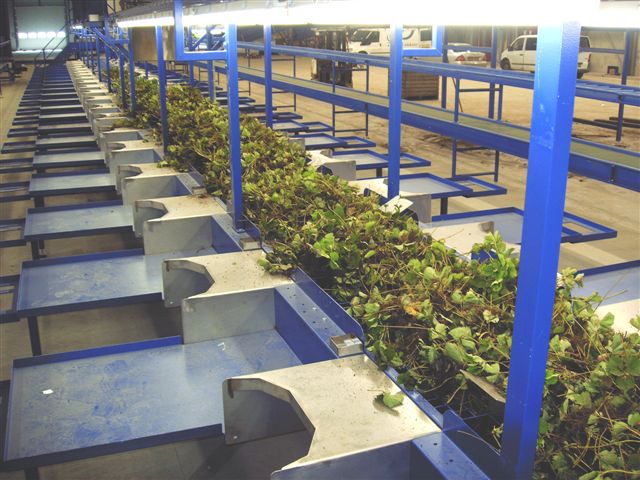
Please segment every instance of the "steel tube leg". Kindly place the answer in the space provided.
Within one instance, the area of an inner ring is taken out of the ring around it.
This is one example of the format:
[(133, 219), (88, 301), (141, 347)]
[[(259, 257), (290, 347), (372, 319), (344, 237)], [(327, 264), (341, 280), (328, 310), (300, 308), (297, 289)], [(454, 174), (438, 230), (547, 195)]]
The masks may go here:
[(41, 343), (40, 338), (38, 322), (38, 318), (33, 316), (27, 317), (30, 341), (32, 353), (33, 356), (37, 356), (42, 355)]
[(34, 468), (28, 468), (24, 470), (25, 478), (27, 480), (40, 480), (39, 471), (37, 467), (32, 467)]
[(576, 65), (578, 58), (580, 27), (579, 23), (567, 23), (562, 25), (542, 26), (538, 29), (537, 58), (536, 62), (524, 216), (513, 335), (502, 441), (502, 456), (512, 473), (511, 478), (519, 480), (532, 478), (546, 373), (546, 367), (554, 304), (568, 171), (576, 81)]

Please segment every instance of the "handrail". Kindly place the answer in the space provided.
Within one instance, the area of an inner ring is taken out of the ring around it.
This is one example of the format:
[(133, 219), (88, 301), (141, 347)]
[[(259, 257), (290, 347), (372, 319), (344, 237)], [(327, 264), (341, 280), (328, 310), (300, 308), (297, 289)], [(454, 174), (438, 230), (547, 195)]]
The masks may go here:
[[(64, 31), (66, 32), (66, 30), (73, 21), (70, 19), (56, 32), (56, 36), (52, 37), (42, 49), (43, 63), (47, 64), (45, 63), (48, 57), (46, 54), (46, 50), (53, 40), (57, 38), (57, 33)], [(37, 54), (34, 59), (34, 64), (37, 63), (40, 54)], [(61, 38), (56, 45), (54, 49), (59, 46), (63, 39)], [(68, 34), (63, 38), (68, 40)]]

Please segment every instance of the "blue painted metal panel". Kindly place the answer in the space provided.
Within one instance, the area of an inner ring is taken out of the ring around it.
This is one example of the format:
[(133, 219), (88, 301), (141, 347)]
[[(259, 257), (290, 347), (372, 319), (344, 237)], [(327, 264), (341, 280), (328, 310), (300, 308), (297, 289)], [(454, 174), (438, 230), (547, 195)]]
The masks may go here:
[(289, 346), (303, 363), (317, 362), (337, 358), (330, 346), (330, 336), (339, 336), (345, 333), (321, 310), (314, 303), (297, 285), (286, 285), (288, 286), (277, 287), (274, 293), (276, 324), (276, 329)]
[(37, 365), (14, 365), (11, 384), (10, 412), (4, 458), (12, 468), (47, 464), (154, 445), (178, 440), (222, 433), (222, 381), (228, 377), (298, 365), (299, 361), (280, 336), (273, 329), (251, 334), (183, 345), (171, 344), (154, 347), (146, 342), (130, 345), (127, 351), (102, 353), (94, 351), (86, 358), (77, 358), (76, 353), (58, 355), (49, 361), (49, 356), (40, 357)]
[(482, 480), (491, 478), (484, 473), (474, 462), (465, 455), (445, 433), (436, 433), (418, 438), (411, 442), (410, 479), (457, 479), (468, 478)]
[(128, 232), (132, 231), (133, 225), (132, 206), (124, 206), (121, 201), (110, 201), (108, 202), (93, 202), (88, 204), (70, 205), (29, 209), (26, 216), (24, 235), (26, 240), (40, 240), (110, 233)]
[[(16, 298), (16, 311), (23, 316), (40, 315), (108, 306), (128, 304), (161, 299), (162, 287), (161, 265), (165, 259), (193, 256), (195, 252), (174, 252), (152, 255), (144, 255), (141, 249), (132, 249), (123, 251), (23, 262), (20, 283)], [(215, 253), (213, 249), (196, 252), (199, 256)]]
[(340, 329), (346, 333), (352, 333), (364, 342), (364, 333), (360, 324), (353, 319), (342, 307), (302, 270), (298, 268), (292, 273), (292, 278), (303, 291), (319, 308), (323, 310)]
[(530, 144), (522, 244), (511, 356), (504, 421), (503, 447), (502, 454), (517, 480), (531, 477), (534, 465), (545, 376), (561, 236), (571, 140), (571, 134), (576, 82), (575, 66), (578, 58), (580, 27), (576, 22), (559, 26), (543, 26), (539, 27), (531, 128), (531, 140)]

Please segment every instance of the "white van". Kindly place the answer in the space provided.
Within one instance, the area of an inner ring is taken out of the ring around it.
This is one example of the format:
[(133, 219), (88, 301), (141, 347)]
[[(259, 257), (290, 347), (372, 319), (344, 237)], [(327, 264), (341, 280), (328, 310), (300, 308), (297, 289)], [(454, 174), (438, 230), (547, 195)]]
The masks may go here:
[[(390, 43), (391, 31), (389, 28), (374, 28), (357, 29), (349, 38), (348, 51), (353, 53), (374, 54), (389, 54), (391, 49)], [(408, 27), (403, 29), (403, 48), (431, 48), (432, 29), (430, 27), (422, 28), (412, 28)]]
[[(536, 59), (537, 35), (523, 35), (515, 39), (507, 49), (502, 52), (500, 60), (500, 65), (503, 70), (521, 70), (533, 72), (535, 68)], [(582, 50), (590, 47), (590, 39), (586, 36), (580, 36), (580, 50), (578, 58), (578, 70), (577, 77), (580, 78), (588, 71), (590, 59), (590, 53)]]

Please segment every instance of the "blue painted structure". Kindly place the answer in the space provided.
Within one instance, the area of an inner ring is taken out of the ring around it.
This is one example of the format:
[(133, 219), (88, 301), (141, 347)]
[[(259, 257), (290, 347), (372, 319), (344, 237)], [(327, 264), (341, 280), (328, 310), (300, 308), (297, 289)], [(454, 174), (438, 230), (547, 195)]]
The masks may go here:
[(576, 80), (575, 68), (578, 56), (580, 29), (579, 23), (567, 23), (559, 26), (540, 26), (538, 33), (537, 54), (526, 194), (512, 349), (505, 412), (502, 456), (516, 479), (526, 479), (532, 475), (536, 451), (552, 317), (567, 178)]

